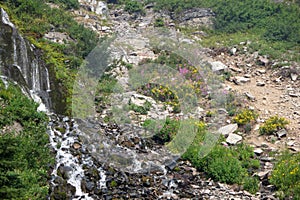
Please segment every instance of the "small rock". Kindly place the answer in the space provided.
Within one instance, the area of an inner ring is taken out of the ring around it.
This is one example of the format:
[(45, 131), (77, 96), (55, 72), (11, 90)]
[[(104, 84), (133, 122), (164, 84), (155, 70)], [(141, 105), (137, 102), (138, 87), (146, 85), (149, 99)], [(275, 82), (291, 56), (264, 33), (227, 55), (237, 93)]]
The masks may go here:
[(272, 157), (264, 157), (260, 158), (260, 160), (266, 162), (270, 162), (274, 160), (274, 158)]
[(247, 78), (251, 78), (252, 77), (251, 74), (244, 74), (244, 77)]
[(238, 85), (242, 83), (245, 83), (250, 82), (250, 78), (243, 77), (239, 76), (237, 76), (233, 78), (233, 82)]
[(231, 54), (234, 55), (236, 54), (237, 50), (236, 46), (235, 48), (234, 46), (230, 51)]
[(265, 58), (267, 57), (261, 57), (260, 55), (259, 60), (264, 66), (267, 66), (269, 63), (270, 62), (269, 59)]
[(296, 81), (298, 77), (298, 75), (293, 73), (291, 73), (291, 79), (292, 81)]
[(279, 138), (286, 137), (287, 133), (288, 132), (284, 129), (281, 130), (276, 133), (276, 134), (278, 137)]
[(233, 145), (237, 144), (238, 142), (242, 140), (242, 136), (232, 133), (230, 134), (229, 134), (228, 138), (226, 140), (227, 143)]
[(294, 141), (290, 141), (288, 142), (287, 143), (288, 146), (292, 146), (296, 143)]
[(254, 101), (255, 99), (255, 97), (249, 92), (245, 92), (247, 93), (244, 93), (246, 97), (250, 100)]
[(262, 171), (254, 174), (257, 175), (260, 179), (261, 180), (266, 179), (268, 176), (270, 172), (269, 170), (265, 171)]
[(293, 93), (289, 93), (289, 96), (294, 97), (299, 97), (300, 95), (300, 94)]
[(259, 148), (258, 148), (254, 150), (254, 153), (259, 156), (260, 155), (263, 153), (263, 150)]
[(73, 143), (73, 147), (76, 151), (77, 150), (80, 148), (81, 148), (82, 145), (80, 143), (76, 142)]
[(256, 85), (261, 87), (265, 86), (265, 82), (263, 81), (258, 81)]
[(236, 72), (240, 73), (244, 71), (243, 70), (239, 68), (232, 66), (231, 65), (230, 70), (231, 70), (235, 72)]
[(266, 72), (266, 70), (264, 69), (257, 69), (256, 71), (260, 73), (261, 74), (265, 74)]
[(64, 117), (63, 120), (64, 122), (68, 122), (70, 120), (69, 117)]

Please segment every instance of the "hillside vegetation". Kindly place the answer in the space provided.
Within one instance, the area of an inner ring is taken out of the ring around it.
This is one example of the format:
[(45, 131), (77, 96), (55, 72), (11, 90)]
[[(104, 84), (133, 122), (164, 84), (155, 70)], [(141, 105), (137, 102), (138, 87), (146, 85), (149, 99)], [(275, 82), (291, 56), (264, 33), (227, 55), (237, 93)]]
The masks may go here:
[[(249, 40), (252, 42), (250, 47), (252, 51), (257, 51), (274, 59), (284, 59), (296, 61), (300, 60), (299, 50), (300, 38), (300, 1), (286, 1), (282, 3), (276, 3), (270, 0), (247, 0), (243, 1), (227, 0), (190, 0), (186, 1), (174, 0), (147, 0), (144, 4), (154, 3), (154, 9), (158, 12), (174, 13), (176, 15), (180, 15), (181, 11), (198, 7), (211, 8), (216, 15), (213, 21), (214, 23), (214, 30), (209, 30), (205, 29), (204, 31), (208, 33), (208, 37), (203, 40), (202, 45), (210, 47), (231, 46)], [(129, 7), (133, 3), (130, 1), (121, 1)], [(285, 51), (290, 50), (288, 55)]]
[(48, 120), (46, 114), (37, 112), (37, 104), (23, 95), (20, 89), (16, 86), (11, 85), (6, 89), (3, 83), (0, 80), (0, 166), (0, 193), (1, 199), (44, 199), (48, 194), (48, 173), (49, 167), (53, 160), (50, 154), (50, 149), (46, 146), (49, 142), (48, 136), (46, 132), (46, 127)]

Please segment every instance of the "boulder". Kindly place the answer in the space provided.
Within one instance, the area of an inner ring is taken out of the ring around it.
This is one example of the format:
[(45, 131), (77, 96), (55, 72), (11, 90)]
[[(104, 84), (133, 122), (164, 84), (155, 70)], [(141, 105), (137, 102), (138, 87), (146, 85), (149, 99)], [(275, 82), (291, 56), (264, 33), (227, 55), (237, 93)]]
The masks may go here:
[(210, 63), (212, 67), (212, 71), (215, 72), (222, 72), (228, 69), (228, 66), (219, 61), (214, 61), (216, 62), (210, 62)]
[(237, 130), (238, 129), (238, 125), (235, 123), (236, 124), (231, 124), (224, 126), (220, 128), (219, 127), (218, 133), (219, 133), (225, 136), (226, 137), (230, 134)]
[(232, 133), (230, 134), (229, 135), (226, 140), (227, 143), (231, 145), (235, 145), (236, 144), (242, 140), (242, 136)]

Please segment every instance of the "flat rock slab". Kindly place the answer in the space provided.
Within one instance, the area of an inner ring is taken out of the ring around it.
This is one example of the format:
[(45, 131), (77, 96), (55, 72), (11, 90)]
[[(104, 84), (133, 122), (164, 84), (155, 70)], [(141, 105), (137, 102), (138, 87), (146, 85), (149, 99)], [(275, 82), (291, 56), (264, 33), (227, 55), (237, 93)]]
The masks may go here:
[(235, 145), (236, 144), (242, 140), (242, 136), (232, 133), (230, 134), (229, 135), (226, 140), (227, 143), (231, 145)]
[(236, 123), (234, 124), (230, 124), (222, 127), (218, 130), (218, 134), (219, 133), (225, 136), (226, 137), (230, 134), (237, 130), (238, 129), (238, 125)]

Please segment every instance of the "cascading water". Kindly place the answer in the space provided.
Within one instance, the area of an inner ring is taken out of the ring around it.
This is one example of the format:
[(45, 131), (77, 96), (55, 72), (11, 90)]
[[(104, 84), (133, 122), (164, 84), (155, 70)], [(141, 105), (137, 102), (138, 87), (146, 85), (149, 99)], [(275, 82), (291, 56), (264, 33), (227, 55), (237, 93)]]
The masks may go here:
[[(80, 137), (82, 134), (74, 120), (71, 120), (67, 117), (61, 119), (54, 116), (53, 115), (48, 127), (50, 139), (51, 146), (56, 153), (56, 163), (54, 169), (52, 173), (52, 179), (51, 183), (52, 191), (56, 191), (59, 188), (65, 192), (72, 191), (69, 195), (73, 199), (85, 199), (87, 200), (95, 198), (90, 197), (88, 193), (84, 192), (82, 183), (85, 176), (86, 169), (90, 168), (94, 168), (96, 165), (93, 160), (91, 156), (85, 148), (85, 146), (80, 145)], [(96, 168), (100, 178), (97, 182), (95, 187), (99, 189), (99, 190), (106, 187), (106, 178), (105, 173), (101, 167), (97, 166)], [(62, 184), (59, 180), (61, 175), (64, 177), (68, 187), (62, 189)], [(58, 199), (57, 195), (52, 193), (52, 198)]]
[(10, 20), (8, 15), (3, 8), (1, 8), (0, 35), (0, 42), (1, 40), (0, 49), (0, 72), (2, 75), (7, 77), (11, 80), (17, 82), (19, 86), (25, 88), (26, 94), (33, 98), (36, 102), (45, 104), (46, 105), (41, 105), (40, 110), (45, 110), (45, 108), (50, 108), (51, 102), (49, 97), (50, 85), (48, 69), (46, 67), (41, 61), (39, 57), (39, 50), (37, 49), (20, 35), (17, 30), (14, 24)]

